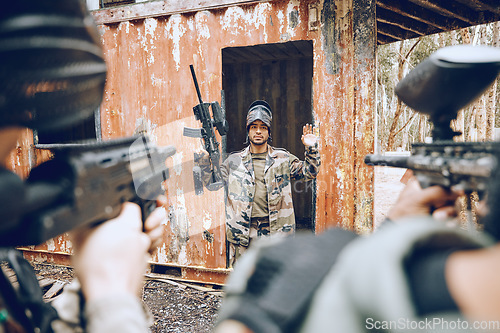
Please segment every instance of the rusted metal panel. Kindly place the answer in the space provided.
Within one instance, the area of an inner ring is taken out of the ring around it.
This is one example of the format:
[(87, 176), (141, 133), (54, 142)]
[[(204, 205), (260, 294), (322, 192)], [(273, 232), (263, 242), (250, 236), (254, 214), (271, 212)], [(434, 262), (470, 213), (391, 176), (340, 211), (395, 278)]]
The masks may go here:
[(377, 43), (375, 14), (376, 8), (375, 0), (359, 0), (354, 2), (353, 13), (354, 49), (355, 91), (354, 101), (355, 107), (354, 127), (355, 157), (354, 171), (355, 175), (355, 203), (354, 228), (357, 232), (364, 233), (371, 231), (373, 227), (373, 211), (374, 207), (373, 196), (373, 188), (374, 180), (373, 167), (366, 166), (363, 158), (374, 150), (374, 121), (376, 109), (376, 83), (375, 79), (376, 67), (376, 47)]
[(315, 106), (316, 114), (321, 125), (322, 162), (322, 170), (318, 178), (317, 201), (317, 231), (322, 231), (329, 227), (336, 226), (362, 231), (371, 229), (373, 208), (372, 171), (365, 167), (363, 160), (365, 154), (373, 150), (373, 127), (375, 68), (374, 19), (375, 21), (374, 1), (331, 0), (323, 2), (321, 24), (324, 44), (323, 52), (317, 54), (314, 62), (324, 64), (324, 68), (315, 68), (314, 76)]
[(197, 102), (196, 95), (190, 76), (189, 65), (194, 64), (204, 101), (220, 100), (222, 68), (221, 50), (225, 47), (280, 42), (284, 37), (288, 40), (302, 40), (315, 39), (318, 34), (309, 35), (307, 27), (307, 12), (308, 4), (297, 1), (284, 2), (268, 2), (242, 7), (238, 6), (212, 11), (205, 11), (184, 15), (178, 14), (163, 18), (148, 18), (144, 20), (122, 22), (117, 24), (100, 26), (109, 70), (105, 99), (101, 108), (102, 118), (103, 138), (117, 137), (132, 134), (139, 123), (146, 124), (158, 144), (170, 144), (176, 146), (178, 152), (172, 161), (174, 171), (166, 185), (170, 202), (169, 213), (170, 219), (165, 228), (164, 242), (152, 259), (157, 262), (216, 268), (226, 267), (225, 256), (224, 205), (223, 190), (212, 192), (205, 191), (204, 196), (196, 196), (192, 190), (192, 166), (193, 152), (201, 147), (199, 140), (182, 137), (183, 126), (198, 127), (191, 110)]
[(28, 129), (22, 131), (21, 137), (18, 141), (16, 147), (10, 155), (10, 157), (8, 158), (6, 167), (11, 170), (24, 179), (28, 176), (30, 171), (36, 164), (36, 153), (33, 147), (33, 132)]
[(315, 64), (321, 64), (323, 68), (315, 69), (314, 76), (314, 106), (320, 125), (322, 164), (322, 169), (318, 177), (318, 201), (316, 225), (318, 232), (333, 226), (340, 226), (352, 229), (354, 217), (354, 145), (353, 137), (354, 129), (354, 85), (353, 54), (352, 5), (351, 1), (337, 1), (329, 0), (323, 2), (321, 22), (323, 27), (321, 31), (324, 42), (324, 50), (315, 55)]
[[(38, 165), (50, 159), (52, 156), (51, 152), (47, 150), (36, 149), (34, 146), (34, 136), (32, 130), (26, 129), (21, 135), (21, 137), (18, 141), (16, 149), (12, 153), (9, 158), (6, 166), (17, 174), (23, 179), (27, 178), (31, 170)], [(30, 246), (25, 249), (30, 250), (39, 250), (47, 252), (46, 256), (50, 257), (52, 252), (53, 254), (61, 253), (66, 254), (71, 253), (71, 244), (68, 235), (62, 235), (37, 246)], [(57, 261), (60, 256), (54, 255), (54, 259), (49, 259), (49, 261), (53, 260)], [(61, 264), (68, 262), (65, 259)]]
[[(316, 231), (320, 232), (331, 226), (355, 227), (369, 225), (371, 187), (362, 183), (371, 181), (370, 172), (361, 165), (362, 155), (371, 151), (373, 140), (372, 118), (374, 67), (368, 51), (356, 57), (355, 36), (355, 8), (352, 0), (299, 1), (298, 0), (264, 2), (188, 13), (121, 21), (99, 25), (109, 72), (107, 80), (105, 96), (101, 109), (101, 126), (103, 139), (129, 136), (138, 131), (147, 131), (158, 145), (175, 145), (178, 153), (166, 163), (171, 167), (170, 178), (166, 183), (166, 190), (169, 201), (163, 243), (151, 259), (153, 264), (188, 267), (197, 272), (183, 273), (191, 279), (215, 279), (226, 266), (224, 199), (223, 190), (194, 195), (192, 173), (193, 153), (202, 147), (199, 140), (182, 136), (183, 126), (199, 127), (191, 108), (198, 103), (189, 68), (194, 63), (204, 102), (220, 100), (222, 85), (222, 48), (304, 40), (313, 41), (313, 117), (319, 126), (322, 166), (317, 182), (316, 205)], [(71, 253), (71, 243), (64, 235), (51, 242), (28, 250), (58, 253)], [(318, 29), (309, 30), (309, 8), (311, 4), (321, 12), (321, 23)], [(153, 6), (163, 1), (153, 1), (142, 4)], [(26, 172), (33, 163), (29, 160)], [(225, 110), (229, 113), (242, 110)], [(285, 121), (295, 121), (292, 116)]]
[(71, 266), (71, 257), (68, 253), (51, 250), (34, 250), (28, 247), (26, 248), (19, 248), (23, 253), (24, 258), (33, 263), (48, 263), (52, 264), (59, 265)]

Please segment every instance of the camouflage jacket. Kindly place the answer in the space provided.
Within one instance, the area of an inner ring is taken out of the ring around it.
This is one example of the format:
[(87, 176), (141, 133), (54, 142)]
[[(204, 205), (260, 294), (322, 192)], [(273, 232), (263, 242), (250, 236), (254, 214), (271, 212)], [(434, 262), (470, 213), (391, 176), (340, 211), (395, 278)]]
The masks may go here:
[[(292, 199), (292, 179), (300, 179), (311, 180), (315, 178), (319, 170), (320, 162), (320, 156), (316, 146), (306, 148), (305, 161), (302, 161), (284, 149), (269, 147), (264, 170), (264, 176), (267, 189), (269, 216), (270, 234), (291, 233), (295, 232), (295, 218)], [(231, 154), (222, 165), (222, 173), (226, 186), (226, 237), (229, 242), (245, 246), (249, 245), (249, 230), (253, 199), (255, 192), (255, 178), (250, 150), (249, 146), (241, 151)]]

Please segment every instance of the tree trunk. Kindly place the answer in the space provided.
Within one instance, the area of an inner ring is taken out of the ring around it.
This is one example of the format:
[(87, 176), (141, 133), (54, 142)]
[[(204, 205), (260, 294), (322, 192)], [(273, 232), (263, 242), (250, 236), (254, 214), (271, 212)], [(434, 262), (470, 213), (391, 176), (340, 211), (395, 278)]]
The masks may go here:
[[(403, 129), (397, 130), (398, 121), (404, 109), (402, 106), (402, 102), (398, 98), (397, 102), (396, 109), (392, 123), (389, 132), (387, 146), (386, 151), (390, 151), (394, 150), (395, 141), (396, 135)], [(398, 75), (398, 82), (402, 79), (404, 73), (404, 69), (406, 61), (413, 50), (421, 40), (420, 37), (413, 45), (403, 58), (404, 40), (400, 44), (399, 52), (400, 58), (399, 56)]]
[[(389, 128), (388, 141), (386, 151), (390, 151), (394, 150), (395, 137), (397, 125), (402, 112), (402, 102), (398, 99), (396, 104), (396, 108), (390, 129)], [(399, 50), (398, 73), (398, 83), (402, 79), (403, 75), (405, 59), (404, 60), (402, 55), (404, 46), (404, 41), (401, 40)]]
[[(493, 84), (488, 91), (486, 95), (487, 103), (486, 101), (487, 117), (487, 135), (490, 140), (495, 140), (495, 124), (496, 112), (497, 98), (498, 78)], [(500, 22), (496, 22), (492, 24), (493, 33), (492, 34), (492, 45), (497, 47), (499, 43), (500, 33)]]
[[(464, 135), (465, 141), (476, 141), (477, 137), (476, 120), (476, 113), (477, 109), (475, 104), (464, 110), (464, 116), (467, 120), (464, 125), (468, 127), (464, 128), (465, 136)], [(460, 30), (461, 35), (463, 44), (471, 44), (471, 33), (468, 27)]]
[[(487, 119), (488, 117), (486, 109), (486, 94), (484, 94), (475, 102), (477, 109), (476, 118), (477, 130), (478, 134), (477, 139), (479, 141), (486, 141), (490, 140), (490, 136), (492, 131), (490, 130), (488, 136), (488, 123)], [(475, 35), (476, 45), (486, 45), (486, 25), (480, 25), (476, 26), (476, 30)]]
[[(455, 121), (452, 122), (452, 129), (457, 132), (458, 132), (462, 133), (460, 135), (455, 137), (455, 141), (460, 142), (464, 142), (465, 140), (465, 110), (461, 108), (458, 113)], [(451, 43), (452, 45), (456, 45), (460, 44), (458, 40), (458, 36), (461, 32), (462, 31), (458, 31), (454, 32), (451, 32)]]
[(425, 139), (427, 135), (427, 119), (425, 115), (421, 114), (419, 114), (418, 125), (418, 141), (421, 142), (425, 142)]

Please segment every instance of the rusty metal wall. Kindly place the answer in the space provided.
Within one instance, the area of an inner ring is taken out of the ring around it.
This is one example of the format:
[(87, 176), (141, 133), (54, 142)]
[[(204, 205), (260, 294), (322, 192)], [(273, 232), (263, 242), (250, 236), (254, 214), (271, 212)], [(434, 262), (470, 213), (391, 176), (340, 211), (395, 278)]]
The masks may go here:
[(157, 262), (214, 268), (224, 268), (226, 264), (224, 222), (224, 190), (211, 193), (206, 190), (203, 196), (196, 196), (192, 190), (192, 166), (193, 152), (201, 146), (199, 140), (182, 137), (183, 126), (197, 126), (191, 108), (198, 103), (189, 70), (189, 65), (194, 63), (204, 101), (220, 100), (222, 85), (222, 66), (221, 49), (225, 47), (261, 44), (293, 39), (317, 39), (317, 33), (308, 33), (308, 3), (287, 2), (259, 3), (251, 6), (236, 6), (218, 10), (206, 11), (133, 21), (124, 21), (114, 25), (100, 25), (109, 71), (105, 101), (101, 109), (103, 137), (108, 138), (132, 134), (138, 125), (146, 123), (158, 144), (171, 144), (177, 146), (178, 154), (174, 159), (177, 167), (167, 185), (170, 202), (170, 223), (165, 226), (165, 240), (153, 260)]
[(321, 148), (323, 167), (318, 179), (317, 198), (316, 231), (320, 232), (329, 227), (338, 226), (362, 232), (371, 231), (373, 204), (373, 172), (363, 164), (363, 157), (373, 149), (373, 117), (375, 110), (375, 52), (376, 48), (375, 13), (375, 1), (325, 0), (321, 8), (321, 25), (322, 39), (317, 42), (321, 45), (315, 49), (314, 88), (314, 110), (318, 120), (321, 124)]
[[(169, 221), (165, 225), (165, 234), (162, 245), (153, 257), (153, 263), (194, 268), (206, 275), (210, 272), (223, 272), (226, 265), (224, 225), (224, 190), (195, 195), (192, 188), (192, 169), (193, 152), (201, 147), (199, 140), (182, 136), (183, 126), (199, 127), (192, 113), (192, 107), (198, 103), (189, 68), (190, 63), (195, 66), (204, 101), (220, 101), (222, 85), (222, 48), (297, 40), (312, 40), (314, 57), (313, 80), (313, 116), (320, 129), (320, 151), (322, 155), (322, 168), (317, 180), (316, 201), (316, 231), (320, 232), (329, 227), (338, 226), (362, 231), (371, 229), (372, 211), (372, 171), (363, 165), (363, 156), (373, 150), (373, 116), (375, 101), (375, 49), (374, 0), (334, 0), (314, 1), (285, 0), (262, 2), (162, 16), (158, 14), (158, 3), (168, 4), (162, 0), (142, 3), (138, 14), (126, 6), (121, 9), (122, 15), (113, 22), (116, 10), (104, 10), (93, 12), (99, 25), (109, 71), (104, 101), (101, 107), (101, 125), (103, 139), (128, 136), (140, 130), (147, 130), (159, 145), (175, 145), (178, 152), (170, 162), (171, 176), (167, 183)], [(64, 236), (47, 248), (47, 252), (70, 253), (70, 245)], [(154, 17), (148, 17), (148, 3), (154, 13)], [(320, 22), (314, 23), (316, 16)]]

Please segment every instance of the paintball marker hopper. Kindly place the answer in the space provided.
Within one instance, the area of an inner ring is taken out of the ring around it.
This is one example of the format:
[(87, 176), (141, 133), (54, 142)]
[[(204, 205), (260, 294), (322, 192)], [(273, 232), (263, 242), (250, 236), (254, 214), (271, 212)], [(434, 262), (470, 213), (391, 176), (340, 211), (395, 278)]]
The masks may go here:
[(500, 70), (500, 48), (484, 46), (457, 45), (440, 49), (423, 61), (397, 84), (395, 91), (398, 97), (411, 108), (421, 113), (429, 115), (434, 125), (433, 140), (449, 140), (459, 134), (449, 129), (450, 123), (457, 115), (458, 111), (474, 101), (485, 91), (496, 78)]

